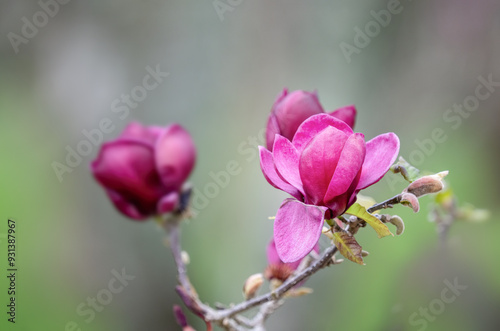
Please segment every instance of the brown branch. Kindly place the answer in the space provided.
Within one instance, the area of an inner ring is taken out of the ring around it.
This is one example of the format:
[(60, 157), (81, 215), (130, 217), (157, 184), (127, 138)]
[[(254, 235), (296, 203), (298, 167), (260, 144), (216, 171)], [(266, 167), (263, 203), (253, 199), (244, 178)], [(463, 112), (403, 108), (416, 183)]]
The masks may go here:
[(395, 196), (382, 202), (378, 203), (367, 209), (368, 214), (369, 213), (373, 213), (375, 211), (382, 209), (388, 208), (392, 208), (394, 206), (393, 205), (401, 203), (402, 195), (403, 194), (399, 194)]
[[(182, 258), (182, 253), (180, 241), (180, 224), (183, 214), (181, 212), (173, 214), (171, 218), (163, 221), (162, 224), (167, 232), (171, 251), (173, 255), (177, 268), (178, 280), (180, 284), (188, 298), (182, 298), (188, 307), (204, 319), (206, 323), (214, 322), (227, 329), (232, 330), (240, 330), (246, 328), (258, 328), (272, 312), (281, 305), (280, 301), (285, 295), (290, 290), (298, 284), (304, 281), (331, 262), (334, 255), (337, 251), (337, 247), (333, 245), (329, 247), (309, 266), (291, 277), (275, 290), (225, 309), (219, 310), (214, 309), (209, 306), (202, 303), (197, 296), (188, 278), (186, 266)], [(374, 205), (366, 210), (371, 213), (382, 208), (391, 208), (393, 205), (401, 202), (401, 194), (389, 199)], [(270, 303), (262, 307), (258, 314), (250, 321), (242, 316), (238, 316), (238, 314), (265, 303)]]
[(290, 278), (275, 290), (250, 300), (243, 302), (232, 307), (221, 311), (217, 311), (211, 316), (207, 316), (207, 319), (213, 321), (223, 320), (241, 312), (245, 311), (261, 304), (272, 301), (276, 301), (280, 299), (292, 288), (315, 273), (326, 265), (337, 251), (336, 246), (331, 246), (326, 249), (318, 260), (317, 260), (310, 266), (298, 274)]
[[(209, 306), (202, 303), (195, 295), (188, 277), (186, 267), (182, 259), (180, 241), (180, 224), (181, 214), (177, 213), (170, 219), (163, 223), (168, 235), (170, 246), (177, 268), (178, 278), (179, 282), (194, 303), (199, 312), (207, 322), (214, 322), (224, 327), (235, 330), (240, 329), (235, 323), (242, 324), (249, 328), (248, 323), (242, 323), (235, 315), (265, 303), (275, 302), (263, 308), (259, 313), (251, 322), (261, 325), (271, 312), (267, 312), (268, 307), (273, 311), (281, 305), (276, 304), (291, 289), (298, 284), (307, 279), (329, 263), (334, 255), (337, 251), (337, 247), (333, 245), (326, 249), (321, 256), (308, 267), (290, 278), (273, 291), (246, 301), (240, 303), (229, 308), (218, 310), (213, 309)], [(401, 202), (402, 193), (366, 209), (369, 213), (386, 208), (392, 208), (392, 206)]]
[[(238, 329), (231, 320), (235, 315), (267, 302), (277, 302), (291, 289), (295, 286), (308, 278), (322, 268), (327, 265), (338, 249), (334, 246), (327, 248), (320, 257), (308, 267), (286, 281), (279, 287), (273, 291), (255, 298), (238, 304), (232, 307), (221, 310), (216, 310), (204, 304), (197, 298), (187, 275), (187, 269), (182, 257), (182, 252), (180, 242), (180, 221), (181, 217), (179, 214), (173, 216), (170, 220), (165, 220), (162, 224), (167, 232), (169, 244), (177, 268), (178, 280), (183, 290), (183, 294), (189, 296), (188, 300), (182, 298), (188, 307), (196, 313), (205, 319), (206, 322), (215, 322), (222, 326), (228, 326), (232, 329)], [(265, 311), (261, 311), (261, 318), (252, 320), (261, 324), (269, 313)], [(268, 305), (274, 310), (275, 305)]]
[(187, 269), (185, 264), (182, 258), (182, 253), (180, 241), (180, 228), (178, 220), (169, 220), (165, 222), (165, 229), (168, 235), (168, 240), (171, 251), (174, 258), (177, 269), (178, 280), (181, 285), (187, 293), (191, 293), (192, 291), (190, 282), (187, 273)]

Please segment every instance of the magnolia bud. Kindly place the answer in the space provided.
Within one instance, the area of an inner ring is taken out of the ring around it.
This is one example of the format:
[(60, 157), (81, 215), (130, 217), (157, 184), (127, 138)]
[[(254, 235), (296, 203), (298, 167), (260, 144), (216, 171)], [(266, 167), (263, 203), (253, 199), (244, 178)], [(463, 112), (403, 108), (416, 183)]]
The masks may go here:
[(337, 259), (334, 255), (332, 258), (332, 263), (335, 264), (340, 264), (345, 260), (343, 259)]
[(333, 240), (333, 235), (331, 231), (332, 230), (326, 227), (323, 227), (322, 229), (322, 233), (331, 240)]
[(303, 287), (299, 287), (301, 288), (292, 289), (288, 291), (285, 295), (285, 297), (291, 298), (294, 297), (298, 297), (313, 293), (313, 291), (311, 288)]
[(413, 193), (417, 198), (426, 194), (435, 193), (440, 191), (444, 188), (443, 179), (450, 172), (444, 171), (433, 175), (424, 176), (416, 180), (409, 185), (403, 192)]
[(389, 219), (389, 222), (395, 226), (396, 226), (396, 235), (400, 235), (404, 232), (405, 226), (403, 221), (399, 216), (395, 215)]
[(184, 314), (182, 310), (178, 305), (174, 305), (173, 309), (174, 313), (174, 316), (177, 322), (182, 328), (183, 331), (195, 331), (187, 322), (186, 316)]
[[(183, 186), (194, 167), (196, 158), (196, 149), (190, 134), (178, 124), (173, 124), (166, 127), (144, 126), (138, 123), (131, 123), (125, 129), (119, 138), (102, 145), (96, 159), (91, 163), (91, 170), (94, 177), (105, 190), (110, 200), (119, 211), (129, 218), (140, 221), (152, 216), (181, 211), (185, 209), (187, 201), (184, 199)], [(190, 198), (188, 194), (185, 198)]]
[(401, 204), (405, 205), (409, 205), (413, 210), (416, 214), (419, 210), (419, 203), (418, 199), (414, 194), (410, 193), (403, 193), (401, 199)]
[(283, 284), (283, 281), (280, 280), (276, 278), (274, 278), (270, 280), (270, 289), (273, 291), (279, 287)]
[(246, 300), (253, 298), (262, 285), (264, 280), (263, 274), (259, 273), (257, 274), (251, 275), (245, 282), (244, 286), (243, 287), (243, 294)]
[(197, 297), (195, 293), (188, 293), (182, 286), (178, 285), (175, 289), (177, 293), (180, 297), (186, 306), (188, 308), (195, 314), (200, 317), (204, 319), (204, 312), (203, 310), (196, 301)]
[(181, 258), (184, 264), (188, 265), (190, 262), (190, 258), (189, 254), (185, 251), (182, 251), (181, 254)]

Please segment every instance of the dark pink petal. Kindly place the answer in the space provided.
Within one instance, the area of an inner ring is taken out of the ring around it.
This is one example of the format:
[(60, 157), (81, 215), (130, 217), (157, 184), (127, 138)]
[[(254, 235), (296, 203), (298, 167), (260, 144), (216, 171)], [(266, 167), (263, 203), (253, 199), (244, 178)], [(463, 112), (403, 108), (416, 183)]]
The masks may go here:
[(275, 137), (276, 134), (281, 134), (281, 130), (275, 113), (275, 109), (276, 105), (280, 104), (283, 99), (288, 95), (288, 89), (284, 88), (282, 92), (278, 96), (275, 101), (269, 117), (266, 129), (266, 145), (268, 150), (272, 151)]
[(333, 127), (341, 131), (347, 135), (351, 135), (353, 132), (351, 128), (344, 122), (328, 114), (318, 114), (310, 117), (305, 121), (302, 124), (298, 129), (293, 138), (292, 142), (300, 154), (306, 146), (315, 136), (328, 127)]
[(137, 207), (123, 197), (118, 193), (112, 190), (106, 189), (108, 196), (117, 209), (125, 215), (130, 218), (137, 220), (145, 220), (149, 215), (141, 213), (137, 208)]
[(280, 130), (280, 134), (291, 141), (295, 133), (304, 120), (315, 114), (323, 113), (324, 111), (319, 101), (316, 93), (312, 93), (300, 90), (288, 94), (285, 96), (278, 99), (272, 110), (272, 114), (276, 117)]
[(162, 197), (159, 201), (157, 207), (157, 213), (160, 214), (168, 213), (174, 211), (177, 206), (178, 206), (180, 198), (180, 194), (178, 192), (174, 191)]
[(352, 128), (354, 128), (357, 113), (354, 105), (350, 105), (337, 109), (329, 114), (343, 121)]
[(350, 187), (348, 188), (346, 192), (325, 203), (326, 206), (330, 209), (331, 213), (331, 217), (336, 217), (344, 213), (357, 199), (356, 195), (357, 193), (356, 188), (362, 171), (358, 171), (357, 175), (352, 182)]
[[(162, 186), (155, 167), (153, 149), (150, 145), (139, 141), (118, 140), (113, 142), (103, 144), (96, 160), (92, 161), (91, 168), (93, 174), (99, 183), (107, 189), (116, 193), (112, 198), (114, 203), (122, 211), (124, 211), (125, 202), (134, 207), (140, 215), (152, 215), (156, 210), (156, 202), (163, 195), (164, 189)], [(128, 209), (127, 216), (133, 216), (134, 212)]]
[(279, 127), (278, 121), (275, 115), (271, 114), (268, 120), (266, 131), (266, 145), (268, 150), (273, 151), (273, 147), (274, 143), (275, 135), (281, 133), (281, 131)]
[(279, 264), (283, 263), (279, 257), (277, 252), (274, 240), (274, 238), (273, 238), (268, 245), (266, 250), (267, 256), (268, 264)]
[[(279, 257), (276, 247), (275, 243), (274, 238), (273, 238), (268, 245), (266, 250), (267, 254), (268, 265), (276, 265), (285, 264)], [(292, 270), (296, 270), (299, 266), (302, 261), (303, 260), (298, 260), (298, 261), (290, 263), (286, 263)], [(319, 253), (319, 244), (316, 244), (313, 250), (317, 253)]]
[(152, 126), (146, 127), (137, 122), (130, 122), (126, 127), (119, 137), (120, 139), (133, 140), (139, 140), (152, 145), (153, 147), (160, 134), (166, 129), (161, 127), (156, 126)]
[(167, 127), (160, 137), (159, 137), (155, 146), (155, 158), (157, 170), (163, 184), (169, 191), (173, 190), (175, 191), (179, 190), (184, 182), (189, 176), (194, 166), (196, 157), (196, 151), (194, 143), (189, 133), (179, 125), (174, 124)]
[(317, 205), (322, 203), (330, 183), (345, 144), (348, 139), (348, 135), (332, 126), (328, 126), (311, 140), (300, 156), (300, 162), (299, 166), (301, 179), (303, 184), (304, 191), (307, 198), (306, 202)]
[(288, 94), (288, 89), (286, 88), (284, 88), (282, 92), (276, 97), (274, 104), (275, 105), (281, 102)]
[(300, 177), (299, 168), (299, 155), (297, 151), (290, 141), (282, 136), (276, 134), (276, 138), (274, 142), (273, 153), (274, 160), (275, 166), (279, 174), (289, 183), (297, 189), (303, 194), (304, 192), (302, 182)]
[[(346, 208), (348, 208), (354, 204), (356, 202), (357, 198), (357, 193), (359, 193), (359, 191), (358, 190), (354, 190), (351, 194), (348, 200), (348, 202)], [(357, 186), (358, 181), (359, 183), (359, 178), (357, 182), (356, 181), (356, 185), (355, 189)]]
[(299, 261), (312, 251), (319, 240), (321, 234), (324, 221), (324, 215), (327, 209), (326, 207), (322, 207), (305, 204), (293, 199), (286, 199), (278, 211), (276, 217), (274, 225), (274, 238), (278, 255), (283, 262), (288, 263)]
[(362, 169), (360, 180), (357, 186), (357, 190), (360, 190), (372, 185), (380, 180), (385, 174), (387, 172), (398, 156), (400, 144), (398, 136), (392, 132), (379, 135), (366, 143), (366, 154)]
[(275, 165), (274, 161), (273, 154), (263, 147), (259, 145), (260, 159), (260, 163), (261, 169), (264, 175), (269, 184), (276, 188), (286, 192), (298, 199), (302, 199), (302, 196), (298, 189), (291, 185), (282, 178), (277, 171)]
[(361, 169), (365, 156), (365, 146), (364, 135), (360, 133), (355, 133), (348, 138), (341, 153), (337, 166), (330, 182), (324, 198), (325, 205), (329, 206), (329, 202), (333, 200), (337, 197), (347, 192), (353, 181), (357, 176)]

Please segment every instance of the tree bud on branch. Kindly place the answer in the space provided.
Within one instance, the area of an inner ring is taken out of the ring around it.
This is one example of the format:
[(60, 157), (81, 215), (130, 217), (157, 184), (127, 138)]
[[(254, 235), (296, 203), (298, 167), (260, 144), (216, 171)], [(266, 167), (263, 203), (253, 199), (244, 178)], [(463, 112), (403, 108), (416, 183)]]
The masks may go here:
[(248, 300), (254, 297), (262, 285), (264, 281), (264, 278), (262, 273), (258, 273), (250, 276), (248, 278), (245, 282), (243, 288), (243, 294), (246, 300)]
[(424, 176), (416, 180), (409, 185), (403, 192), (406, 193), (406, 192), (411, 193), (417, 197), (432, 193), (436, 193), (440, 191), (444, 188), (443, 178), (448, 175), (449, 171), (445, 171), (432, 175)]

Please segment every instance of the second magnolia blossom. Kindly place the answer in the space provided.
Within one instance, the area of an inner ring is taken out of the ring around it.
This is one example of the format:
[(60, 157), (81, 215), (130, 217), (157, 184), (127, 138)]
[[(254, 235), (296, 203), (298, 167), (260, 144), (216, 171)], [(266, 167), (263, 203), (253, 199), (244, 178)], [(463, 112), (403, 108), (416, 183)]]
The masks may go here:
[(307, 255), (319, 241), (324, 221), (342, 215), (356, 200), (356, 194), (361, 190), (379, 181), (389, 169), (399, 153), (399, 138), (393, 133), (382, 134), (365, 143), (363, 133), (354, 133), (348, 124), (330, 115), (324, 113), (311, 116), (302, 123), (291, 140), (276, 133), (272, 151), (259, 146), (261, 168), (266, 179), (273, 186), (290, 194), (293, 198), (286, 199), (277, 212), (274, 227), (274, 237), (277, 253), (283, 262), (295, 262)]
[(130, 123), (123, 132), (116, 140), (103, 144), (96, 159), (92, 162), (91, 167), (92, 172), (97, 181), (101, 184), (117, 209), (131, 219), (142, 220), (152, 216), (174, 211), (179, 206), (182, 187), (194, 167), (196, 156), (195, 145), (189, 133), (178, 124), (173, 124), (166, 127), (159, 127), (155, 126), (145, 127), (138, 123)]

